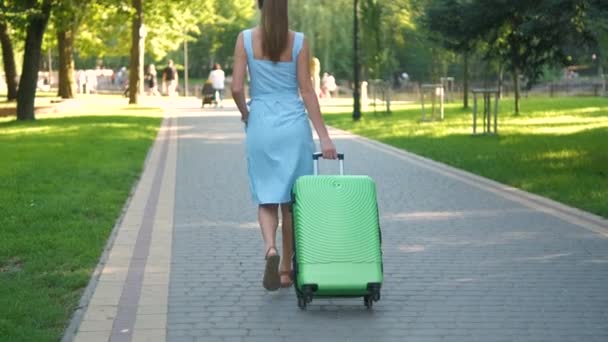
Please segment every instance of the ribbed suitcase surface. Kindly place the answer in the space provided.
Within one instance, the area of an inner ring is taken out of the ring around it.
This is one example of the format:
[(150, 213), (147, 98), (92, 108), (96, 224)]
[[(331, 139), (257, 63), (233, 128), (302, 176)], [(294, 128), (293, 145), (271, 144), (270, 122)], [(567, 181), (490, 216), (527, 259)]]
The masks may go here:
[(319, 286), (314, 295), (331, 296), (365, 295), (369, 283), (382, 283), (382, 260), (375, 183), (369, 176), (361, 176), (325, 175), (321, 176), (305, 176), (298, 179), (293, 189), (295, 201), (293, 207), (295, 244), (297, 271), (297, 286), (314, 285)]

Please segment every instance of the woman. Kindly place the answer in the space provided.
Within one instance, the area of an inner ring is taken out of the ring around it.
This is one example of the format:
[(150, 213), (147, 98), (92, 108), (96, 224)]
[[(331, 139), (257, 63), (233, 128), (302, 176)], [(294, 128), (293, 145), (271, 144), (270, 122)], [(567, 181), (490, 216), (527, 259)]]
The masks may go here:
[(154, 63), (149, 65), (148, 76), (148, 86), (149, 88), (148, 95), (156, 96), (160, 96), (160, 94), (158, 90), (157, 73)]
[(222, 107), (222, 103), (224, 94), (225, 73), (222, 69), (220, 63), (214, 63), (214, 70), (210, 72), (209, 79), (212, 83), (214, 94), (215, 107)]
[[(245, 124), (246, 136), (246, 150), (250, 187), (254, 201), (258, 206), (258, 217), (264, 242), (266, 265), (262, 284), (268, 291), (291, 286), (292, 228), (290, 211), (291, 189), (297, 177), (313, 173), (312, 156), (314, 145), (308, 117), (310, 119), (319, 137), (324, 159), (336, 159), (336, 150), (329, 136), (320, 112), (319, 104), (310, 78), (309, 53), (308, 43), (302, 34), (290, 31), (288, 27), (288, 10), (287, 0), (257, 0), (262, 13), (259, 27), (243, 31), (236, 41), (232, 88), (232, 94), (241, 114), (241, 119)], [(276, 248), (276, 233), (281, 209), (283, 248), (281, 259)], [(244, 81), (248, 66), (250, 74), (251, 100), (248, 108), (244, 92)]]

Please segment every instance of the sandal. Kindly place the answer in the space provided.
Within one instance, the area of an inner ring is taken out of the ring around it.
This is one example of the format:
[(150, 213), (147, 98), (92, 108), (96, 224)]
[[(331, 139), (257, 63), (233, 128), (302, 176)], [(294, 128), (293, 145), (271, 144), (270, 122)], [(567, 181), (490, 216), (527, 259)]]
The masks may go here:
[[(264, 274), (263, 279), (263, 287), (270, 291), (274, 291), (279, 289), (281, 285), (279, 271), (278, 273), (278, 269), (280, 258), (276, 249), (273, 245), (273, 247), (268, 248), (265, 258), (266, 262)], [(274, 255), (268, 255), (273, 249), (277, 253)]]
[(288, 277), (290, 281), (286, 282), (281, 281), (280, 285), (282, 289), (283, 288), (288, 288), (292, 286), (293, 284), (292, 270), (283, 270), (278, 272), (281, 278), (284, 277)]

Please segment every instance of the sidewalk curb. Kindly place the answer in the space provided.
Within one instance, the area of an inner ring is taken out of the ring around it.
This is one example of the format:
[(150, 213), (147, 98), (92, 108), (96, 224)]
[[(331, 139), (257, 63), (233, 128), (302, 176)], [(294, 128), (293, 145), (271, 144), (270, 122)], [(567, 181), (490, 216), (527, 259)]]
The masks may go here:
[(596, 233), (608, 239), (608, 219), (536, 194), (531, 193), (467, 171), (395, 147), (346, 131), (332, 127), (330, 128), (345, 136), (355, 137), (360, 143), (410, 162), (432, 171), (492, 193), (530, 208), (547, 214)]
[(92, 297), (97, 287), (99, 280), (115, 241), (126, 214), (131, 204), (136, 191), (142, 180), (142, 176), (146, 166), (149, 162), (154, 150), (161, 147), (162, 142), (159, 139), (163, 131), (167, 126), (170, 121), (166, 109), (158, 131), (153, 143), (147, 152), (143, 165), (142, 171), (131, 188), (128, 196), (122, 208), (119, 216), (114, 225), (98, 262), (83, 293), (76, 309), (72, 315), (61, 339), (61, 342), (69, 342), (73, 341), (81, 324)]

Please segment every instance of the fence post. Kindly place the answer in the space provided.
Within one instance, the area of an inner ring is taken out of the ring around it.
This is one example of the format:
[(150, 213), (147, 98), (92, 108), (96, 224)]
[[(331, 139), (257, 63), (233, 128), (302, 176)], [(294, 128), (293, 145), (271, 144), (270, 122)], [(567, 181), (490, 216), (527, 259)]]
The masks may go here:
[(473, 91), (474, 104), (473, 109), (473, 133), (475, 136), (476, 132), (477, 108), (477, 93)]
[(391, 103), (391, 96), (392, 88), (390, 82), (387, 82), (386, 98), (386, 102), (387, 114), (390, 114), (391, 112), (391, 107), (390, 109)]

